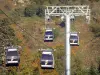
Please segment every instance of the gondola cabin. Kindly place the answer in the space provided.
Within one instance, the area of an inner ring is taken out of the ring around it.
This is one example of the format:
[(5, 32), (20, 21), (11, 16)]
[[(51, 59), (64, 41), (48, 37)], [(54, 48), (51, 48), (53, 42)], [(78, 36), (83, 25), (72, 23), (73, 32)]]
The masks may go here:
[(74, 33), (70, 33), (70, 45), (73, 46), (78, 46), (79, 44), (79, 37), (77, 32), (72, 32)]
[(52, 41), (53, 41), (54, 37), (53, 30), (50, 28), (46, 28), (46, 30), (44, 36), (44, 40), (45, 42)]
[(5, 62), (6, 66), (9, 65), (19, 65), (20, 59), (19, 55), (18, 50), (17, 48), (7, 48), (5, 52), (6, 57), (5, 58)]
[(49, 51), (47, 50), (46, 52), (46, 50), (42, 52), (41, 61), (41, 68), (54, 68), (54, 56), (52, 52), (53, 51)]

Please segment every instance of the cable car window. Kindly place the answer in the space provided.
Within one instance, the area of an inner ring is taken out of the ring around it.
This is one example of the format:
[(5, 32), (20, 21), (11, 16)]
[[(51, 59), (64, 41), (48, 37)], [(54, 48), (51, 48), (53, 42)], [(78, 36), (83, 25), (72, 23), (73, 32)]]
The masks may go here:
[(78, 37), (76, 36), (70, 36), (70, 39), (78, 39)]
[(47, 35), (53, 35), (53, 32), (52, 31), (48, 31), (44, 33)]
[(7, 51), (7, 56), (18, 56), (18, 55), (17, 51), (9, 51), (8, 53)]
[(53, 59), (52, 55), (46, 54), (42, 54), (42, 60), (53, 60)]

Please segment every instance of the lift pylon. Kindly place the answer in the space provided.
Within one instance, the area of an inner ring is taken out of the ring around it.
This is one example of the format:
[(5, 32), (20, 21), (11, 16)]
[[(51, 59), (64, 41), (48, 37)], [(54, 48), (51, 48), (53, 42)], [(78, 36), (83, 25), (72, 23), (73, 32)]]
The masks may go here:
[(71, 6), (47, 6), (45, 10), (45, 24), (47, 20), (46, 20), (49, 15), (49, 17), (52, 16), (65, 16), (66, 22), (66, 75), (71, 75), (70, 70), (71, 70), (70, 67), (70, 44), (69, 40), (70, 36), (70, 22), (71, 16), (85, 16), (86, 18), (87, 23), (90, 23), (90, 10), (88, 5), (75, 5)]

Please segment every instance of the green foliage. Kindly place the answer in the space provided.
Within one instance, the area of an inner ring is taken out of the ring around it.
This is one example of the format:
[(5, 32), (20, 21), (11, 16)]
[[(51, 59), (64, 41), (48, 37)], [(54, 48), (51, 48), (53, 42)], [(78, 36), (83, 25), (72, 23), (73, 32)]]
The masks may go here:
[(10, 24), (9, 20), (6, 18), (2, 19), (4, 20), (0, 20), (0, 26), (6, 26)]
[(15, 11), (18, 15), (19, 16), (24, 16), (24, 8), (16, 8)]
[(37, 3), (35, 4), (42, 5), (44, 2), (44, 0), (35, 0), (33, 1)]
[(17, 22), (20, 21), (20, 16), (19, 12), (16, 12), (16, 10), (12, 11), (10, 14), (10, 18), (11, 18), (13, 22)]
[(12, 70), (6, 73), (6, 75), (17, 75), (17, 73), (13, 68)]
[(5, 19), (1, 19), (0, 22), (0, 60), (1, 58), (0, 63), (1, 64), (3, 60), (2, 57), (5, 55), (1, 55), (4, 53), (4, 47), (8, 45), (9, 44), (13, 44), (13, 45), (17, 43), (17, 41), (15, 37), (14, 30), (10, 28), (9, 24), (11, 23), (9, 22), (8, 18), (3, 18)]
[(2, 54), (0, 57), (0, 65), (2, 65)]
[(57, 5), (59, 2), (59, 0), (49, 0), (49, 3), (53, 5)]
[[(44, 9), (43, 5), (45, 2), (45, 5), (58, 5), (59, 3), (64, 4), (68, 4), (69, 1), (70, 1), (70, 3), (74, 4), (74, 2), (77, 2), (83, 4), (86, 3), (84, 2), (89, 0), (81, 0), (76, 1), (78, 0), (31, 0), (32, 3), (24, 8), (23, 9), (19, 8), (18, 8), (13, 11), (12, 11), (11, 15), (13, 20), (16, 22), (20, 20), (20, 17), (24, 16), (27, 17), (32, 17), (31, 19), (39, 20), (37, 19), (38, 18), (34, 16), (36, 16), (43, 17), (44, 15)], [(4, 46), (8, 44), (8, 43), (15, 44), (16, 42), (19, 42), (20, 44), (21, 41), (17, 39), (17, 41), (16, 40), (14, 32), (14, 30), (12, 30), (9, 26), (8, 27), (9, 23), (8, 19), (2, 19), (4, 20), (0, 20), (0, 35), (1, 33), (0, 39), (1, 43), (0, 41), (0, 45), (4, 45)], [(55, 61), (55, 66), (57, 70), (58, 73), (59, 71), (59, 75), (64, 75), (65, 67), (65, 58), (64, 54), (65, 56), (64, 47), (62, 46), (57, 46), (56, 49), (55, 53), (54, 51)], [(98, 74), (97, 73), (97, 69), (96, 71), (95, 67), (91, 66), (90, 70), (89, 68), (89, 73), (88, 70), (84, 70), (82, 66), (82, 61), (77, 57), (72, 61), (75, 63), (72, 63), (72, 75), (100, 75)], [(39, 75), (39, 71), (38, 68), (35, 68), (31, 70), (26, 66), (22, 72), (23, 75)], [(100, 28), (99, 24), (94, 24), (92, 25), (91, 26), (91, 30), (97, 38), (98, 37), (100, 36)], [(60, 37), (59, 33), (59, 29), (55, 29), (54, 31), (54, 35), (56, 39), (59, 35)], [(16, 75), (16, 71), (14, 70), (13, 70), (8, 73), (7, 71), (7, 75)], [(38, 54), (34, 54), (34, 55), (32, 59), (32, 60), (34, 59), (35, 60), (41, 56)], [(1, 49), (0, 47), (0, 55), (3, 51), (4, 52), (2, 47)], [(94, 1), (97, 1), (97, 2), (100, 0), (96, 0)], [(8, 41), (6, 41), (4, 40), (8, 39)], [(74, 26), (72, 29), (74, 30)], [(9, 39), (13, 39), (12, 41)], [(90, 0), (92, 2), (93, 0)], [(1, 10), (0, 13), (2, 13)], [(27, 38), (28, 40), (30, 39), (28, 38)], [(0, 57), (2, 56), (1, 54)]]
[(36, 15), (40, 17), (44, 16), (44, 7), (40, 5), (30, 5), (26, 7), (24, 11), (25, 18), (26, 17), (31, 17)]
[[(14, 31), (15, 30), (12, 30), (9, 26), (9, 20), (6, 18), (2, 19), (4, 20), (0, 20), (0, 30), (1, 34), (2, 34), (0, 38), (3, 39), (1, 38), (5, 39), (8, 39), (15, 36)], [(11, 37), (10, 38), (10, 36), (11, 36)]]
[(71, 59), (71, 63), (72, 61), (71, 66), (71, 75), (88, 75), (88, 70), (83, 68), (83, 65), (81, 60), (80, 57), (76, 56), (72, 56)]
[(54, 51), (55, 62), (55, 66), (57, 70), (58, 73), (59, 71), (59, 75), (64, 75), (65, 67), (65, 62), (64, 64), (65, 60), (65, 55), (64, 57), (65, 53), (64, 50), (64, 46), (57, 46), (56, 49), (55, 53)]
[(95, 0), (96, 2), (100, 1), (100, 0)]
[(97, 1), (96, 2), (100, 1), (100, 0), (88, 0), (91, 2)]
[(73, 58), (72, 61), (73, 62), (71, 66), (72, 69), (71, 74), (74, 75), (99, 75), (100, 73), (99, 73), (97, 68), (92, 64), (90, 68), (83, 68), (82, 63), (82, 62), (79, 57), (75, 56), (74, 60)]
[(36, 68), (34, 68), (33, 72), (32, 70), (33, 74), (34, 75), (40, 75), (39, 72), (39, 70), (37, 66)]
[(44, 7), (43, 6), (39, 6), (36, 10), (36, 15), (40, 17), (44, 16), (45, 12), (44, 14)]
[(98, 73), (96, 69), (93, 65), (94, 64), (92, 64), (89, 71), (89, 75), (98, 75)]
[(100, 73), (100, 55), (97, 59), (97, 64), (98, 64), (97, 68), (99, 75)]
[[(7, 73), (6, 74), (7, 75), (17, 75), (17, 68), (15, 67), (10, 67), (7, 69), (3, 69), (3, 72)], [(4, 75), (5, 75), (5, 74), (4, 74)]]
[(58, 0), (63, 4), (67, 4), (68, 2), (68, 0)]
[(100, 25), (98, 24), (94, 24), (89, 27), (91, 27), (91, 31), (94, 33), (95, 37), (99, 37), (100, 35)]
[(30, 5), (26, 7), (24, 11), (25, 18), (26, 17), (31, 17), (36, 14), (36, 9), (35, 5)]
[(55, 29), (53, 30), (54, 36), (54, 38), (57, 38), (59, 35), (59, 29)]
[(22, 75), (30, 75), (30, 69), (28, 68), (24, 68), (22, 73), (24, 74)]
[[(47, 3), (54, 5), (54, 4), (58, 4), (59, 2), (59, 0), (31, 0), (32, 3), (36, 3), (38, 5), (44, 5), (45, 3), (49, 4)], [(65, 1), (67, 0), (63, 0)]]
[(0, 9), (0, 14), (4, 14), (3, 13)]
[(72, 75), (82, 75), (82, 71), (81, 60), (80, 62), (79, 58), (75, 57), (73, 60), (74, 63), (72, 65)]

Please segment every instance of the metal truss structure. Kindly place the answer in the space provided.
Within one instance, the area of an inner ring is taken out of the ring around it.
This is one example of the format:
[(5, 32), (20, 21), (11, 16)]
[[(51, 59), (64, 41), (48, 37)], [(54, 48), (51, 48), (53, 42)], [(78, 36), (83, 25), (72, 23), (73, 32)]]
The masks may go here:
[(74, 5), (75, 6), (47, 6), (45, 10), (45, 19), (49, 16), (63, 16), (67, 15), (74, 16), (86, 16), (86, 18), (89, 24), (90, 20), (90, 10), (88, 5), (84, 5), (80, 6), (82, 5), (78, 6)]

